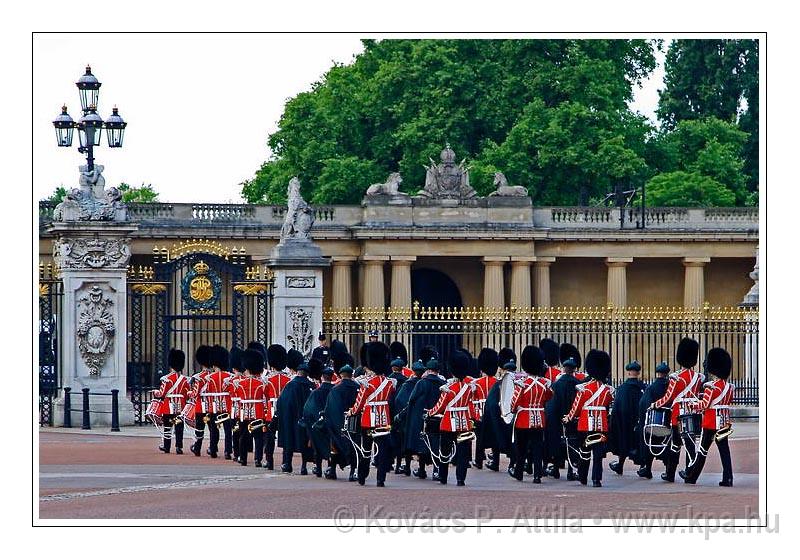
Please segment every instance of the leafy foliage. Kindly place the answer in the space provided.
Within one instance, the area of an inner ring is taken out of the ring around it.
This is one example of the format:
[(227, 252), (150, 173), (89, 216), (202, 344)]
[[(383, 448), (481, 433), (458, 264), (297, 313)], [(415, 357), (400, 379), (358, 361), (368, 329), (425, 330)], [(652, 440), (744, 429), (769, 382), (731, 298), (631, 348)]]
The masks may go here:
[(67, 192), (65, 187), (62, 185), (57, 187), (48, 199), (51, 203), (57, 204), (61, 203), (65, 197)]
[(139, 187), (132, 187), (128, 184), (123, 182), (118, 187), (122, 195), (123, 202), (128, 203), (138, 203), (157, 202), (159, 194), (153, 189), (151, 184), (144, 185), (144, 183)]
[(723, 185), (715, 180), (698, 172), (677, 171), (658, 174), (649, 180), (646, 186), (648, 204), (654, 206), (733, 206), (735, 201), (735, 194)]

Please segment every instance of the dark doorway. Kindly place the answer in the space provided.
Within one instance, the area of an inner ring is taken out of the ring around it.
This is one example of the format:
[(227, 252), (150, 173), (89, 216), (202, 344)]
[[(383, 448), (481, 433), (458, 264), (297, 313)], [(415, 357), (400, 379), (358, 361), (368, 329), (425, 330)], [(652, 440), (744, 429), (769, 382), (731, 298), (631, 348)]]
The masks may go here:
[[(425, 268), (411, 270), (411, 281), (412, 301), (418, 303), (421, 308), (462, 308), (462, 301), (460, 293), (456, 285), (448, 275), (437, 270)], [(414, 321), (413, 347), (414, 359), (418, 358), (420, 349), (424, 346), (431, 345), (438, 349), (441, 359), (441, 365), (446, 373), (446, 361), (451, 351), (462, 346), (462, 337), (459, 323), (441, 319), (428, 321), (418, 320)]]

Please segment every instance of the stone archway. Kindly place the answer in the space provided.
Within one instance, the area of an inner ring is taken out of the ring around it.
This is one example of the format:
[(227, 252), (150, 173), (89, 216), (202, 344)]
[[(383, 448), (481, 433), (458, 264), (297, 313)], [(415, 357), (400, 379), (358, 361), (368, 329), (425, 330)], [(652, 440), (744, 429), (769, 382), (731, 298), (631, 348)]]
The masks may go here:
[[(423, 308), (462, 308), (462, 297), (454, 281), (446, 274), (438, 270), (427, 268), (420, 268), (411, 270), (411, 283), (412, 301), (419, 304)], [(413, 347), (415, 360), (423, 346), (434, 345), (438, 350), (443, 362), (442, 366), (446, 369), (446, 360), (450, 352), (462, 345), (462, 336), (458, 330), (458, 324), (439, 320), (430, 322), (420, 321), (414, 321)]]

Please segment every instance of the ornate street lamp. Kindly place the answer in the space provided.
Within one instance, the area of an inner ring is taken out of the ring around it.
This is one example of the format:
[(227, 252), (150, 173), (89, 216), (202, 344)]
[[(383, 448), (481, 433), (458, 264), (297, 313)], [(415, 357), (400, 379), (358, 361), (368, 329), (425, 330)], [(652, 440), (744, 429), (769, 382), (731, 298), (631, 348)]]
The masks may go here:
[(105, 128), (109, 147), (114, 148), (122, 147), (124, 132), (127, 124), (118, 113), (118, 109), (114, 107), (112, 115), (104, 122), (97, 112), (97, 103), (99, 99), (99, 91), (101, 84), (91, 72), (91, 67), (87, 65), (85, 74), (75, 83), (78, 89), (83, 115), (77, 123), (68, 115), (66, 106), (62, 106), (62, 112), (53, 122), (56, 132), (58, 147), (68, 147), (72, 145), (73, 130), (77, 128), (79, 139), (79, 152), (86, 154), (88, 171), (92, 171), (94, 167), (93, 148), (100, 145), (102, 129)]

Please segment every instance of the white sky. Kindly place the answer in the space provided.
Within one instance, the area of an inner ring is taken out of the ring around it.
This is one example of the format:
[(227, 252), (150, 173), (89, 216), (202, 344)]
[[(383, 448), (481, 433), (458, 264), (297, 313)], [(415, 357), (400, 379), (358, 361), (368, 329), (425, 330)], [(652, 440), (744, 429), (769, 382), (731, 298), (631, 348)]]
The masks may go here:
[[(312, 86), (334, 62), (349, 63), (362, 49), (358, 35), (234, 35), (164, 34), (40, 35), (34, 36), (33, 61), (33, 113), (34, 197), (45, 198), (60, 184), (70, 187), (77, 185), (77, 166), (86, 161), (77, 151), (77, 134), (71, 148), (57, 148), (52, 122), (64, 102), (75, 121), (81, 116), (76, 83), (88, 62), (101, 83), (99, 113), (105, 119), (115, 104), (128, 124), (123, 149), (108, 149), (104, 133), (101, 145), (95, 152), (96, 161), (105, 166), (106, 185), (151, 183), (165, 202), (240, 202), (240, 182), (251, 177), (268, 156), (267, 135), (275, 130), (286, 100)], [(632, 108), (653, 119), (659, 88), (663, 87), (663, 54), (659, 54), (660, 65), (636, 95)]]

